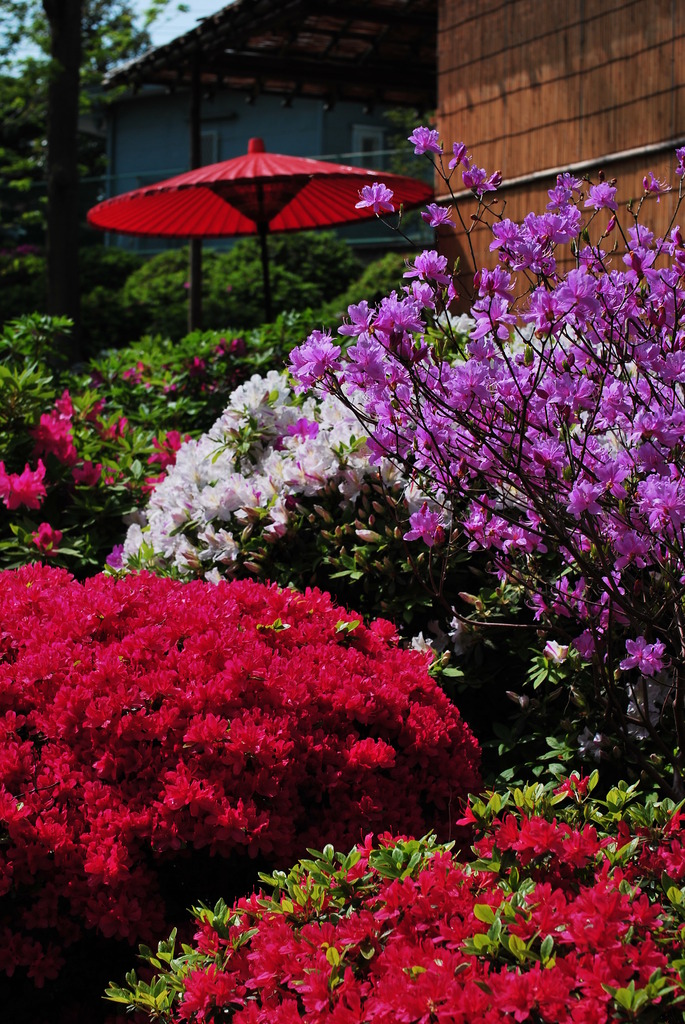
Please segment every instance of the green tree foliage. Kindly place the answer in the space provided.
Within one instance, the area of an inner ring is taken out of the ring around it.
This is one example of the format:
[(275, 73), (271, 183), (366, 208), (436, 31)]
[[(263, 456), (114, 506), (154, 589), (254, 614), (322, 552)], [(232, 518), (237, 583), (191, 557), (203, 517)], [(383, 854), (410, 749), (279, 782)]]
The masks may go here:
[(40, 242), (44, 233), (44, 216), (45, 192), (43, 183), (44, 165), (45, 105), (39, 93), (30, 89), (32, 61), (24, 72), (18, 76), (0, 75), (0, 246), (4, 247), (29, 242)]
[[(42, 242), (45, 228), (45, 194), (47, 99), (50, 71), (48, 30), (42, 4), (3, 2), (0, 11), (0, 216), (0, 245), (16, 242)], [(99, 108), (112, 97), (103, 94), (100, 84), (103, 74), (112, 66), (143, 51), (151, 43), (147, 29), (136, 24), (132, 6), (120, 0), (86, 0), (82, 9), (82, 35), (80, 112), (96, 121)], [(81, 178), (102, 174), (106, 165), (104, 138), (80, 127), (78, 133), (78, 164)]]
[(150, 44), (146, 26), (166, 5), (166, 0), (154, 0), (142, 28), (136, 22), (134, 9), (124, 0), (4, 0), (0, 14), (0, 178), (6, 185), (0, 192), (0, 209), (4, 226), (0, 244), (30, 240), (26, 232), (47, 227), (47, 288), (49, 311), (69, 314), (75, 322), (73, 357), (77, 356), (80, 314), (78, 266), (79, 175), (102, 167), (105, 139), (95, 141), (78, 130), (78, 117), (97, 102), (99, 82), (107, 68), (127, 57), (133, 57)]
[[(319, 307), (347, 289), (362, 271), (362, 264), (347, 243), (330, 231), (273, 235), (268, 238), (273, 309), (277, 312)], [(203, 319), (205, 328), (222, 328), (229, 324), (242, 329), (254, 328), (264, 322), (263, 283), (259, 244), (256, 238), (243, 238), (228, 252), (206, 250), (203, 260)], [(137, 311), (139, 323), (152, 333), (159, 332), (178, 339), (186, 333), (188, 294), (188, 249), (184, 247), (159, 254), (148, 261), (127, 280), (123, 294), (125, 305)]]

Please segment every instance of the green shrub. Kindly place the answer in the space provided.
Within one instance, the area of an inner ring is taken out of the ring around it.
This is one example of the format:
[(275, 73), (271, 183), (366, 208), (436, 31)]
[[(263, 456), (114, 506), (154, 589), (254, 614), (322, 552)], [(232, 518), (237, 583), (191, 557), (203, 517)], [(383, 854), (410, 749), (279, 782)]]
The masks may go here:
[(5, 326), (0, 342), (0, 483), (0, 567), (13, 567), (42, 558), (81, 574), (101, 565), (123, 528), (122, 517), (134, 511), (144, 494), (147, 460), (155, 451), (153, 431), (131, 426), (115, 409), (109, 409), (84, 379), (69, 390), (57, 367), (48, 365), (43, 356), (55, 347), (56, 337), (68, 330), (68, 322), (35, 315)]
[(19, 246), (13, 249), (0, 250), (0, 325), (33, 310), (44, 312), (46, 304), (45, 259), (36, 247), (28, 246)]
[(360, 277), (351, 282), (345, 290), (326, 302), (320, 310), (321, 319), (328, 326), (335, 329), (347, 315), (348, 306), (358, 304), (364, 299), (371, 305), (378, 302), (394, 288), (397, 288), (405, 268), (406, 255), (395, 252), (390, 252), (367, 265)]
[[(82, 250), (79, 269), (82, 293), (81, 303), (83, 346), (85, 354), (92, 354), (107, 346), (117, 346), (130, 341), (141, 333), (137, 310), (129, 308), (123, 300), (121, 290), (127, 278), (141, 264), (141, 257), (133, 253), (98, 245)], [(46, 282), (45, 257), (34, 247), (20, 246), (15, 249), (0, 252), (0, 325), (35, 311), (46, 313)]]
[[(286, 310), (300, 311), (321, 306), (347, 287), (360, 273), (362, 265), (347, 244), (330, 232), (304, 232), (269, 237), (268, 242), (270, 279), (273, 309), (276, 314)], [(241, 239), (229, 252), (206, 250), (203, 254), (202, 297), (202, 315), (204, 328), (223, 329), (229, 325), (242, 330), (257, 327), (264, 322), (263, 277), (259, 243), (256, 238)], [(129, 277), (124, 289), (124, 301), (136, 311), (147, 332), (179, 337), (186, 332), (188, 295), (188, 252), (186, 247), (155, 255)]]
[[(338, 238), (333, 231), (318, 232), (301, 232), (269, 236), (267, 241), (270, 258), (274, 265), (285, 269), (296, 278), (316, 288), (319, 303), (333, 298), (360, 275), (364, 266), (346, 241)], [(242, 266), (249, 264), (258, 265), (261, 281), (261, 250), (257, 238), (252, 237), (243, 240), (229, 253), (227, 263), (238, 274)], [(284, 309), (287, 299), (287, 294), (284, 298)]]
[(142, 259), (138, 254), (114, 248), (93, 246), (81, 252), (79, 269), (82, 289), (81, 306), (81, 319), (84, 350), (88, 356), (110, 346), (117, 347), (129, 343), (140, 336), (142, 332), (137, 309), (129, 307), (123, 299), (122, 290), (126, 280), (141, 264)]
[(100, 566), (126, 532), (124, 517), (133, 515), (165, 468), (173, 463), (184, 438), (197, 435), (212, 424), (226, 404), (226, 395), (241, 381), (295, 344), (307, 329), (294, 317), (281, 318), (271, 326), (236, 339), (210, 332), (195, 332), (175, 346), (169, 340), (148, 338), (127, 349), (111, 351), (79, 373), (64, 370), (56, 356), (58, 338), (69, 330), (69, 321), (35, 314), (9, 323), (0, 336), (0, 567), (14, 567), (40, 558), (67, 568), (79, 577)]
[(271, 324), (236, 335), (229, 331), (194, 331), (175, 342), (163, 336), (146, 336), (126, 348), (106, 351), (91, 361), (88, 367), (89, 386), (96, 386), (112, 408), (118, 409), (132, 423), (152, 429), (174, 429), (197, 436), (212, 425), (225, 408), (229, 395), (240, 382), (252, 374), (282, 364), (287, 354), (312, 327), (307, 314), (282, 314)]

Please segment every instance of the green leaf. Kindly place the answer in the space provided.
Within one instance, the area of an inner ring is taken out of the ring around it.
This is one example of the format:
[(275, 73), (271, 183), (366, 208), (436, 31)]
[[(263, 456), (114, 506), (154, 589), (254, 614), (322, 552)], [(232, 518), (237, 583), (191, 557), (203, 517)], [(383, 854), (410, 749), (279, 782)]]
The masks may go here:
[(291, 625), (288, 623), (284, 623), (280, 618), (276, 618), (273, 623), (267, 624), (258, 623), (255, 628), (260, 631), (269, 631), (278, 632), (290, 629)]
[(510, 951), (517, 959), (521, 960), (524, 958), (526, 951), (526, 943), (519, 937), (515, 935), (508, 935), (505, 941)]
[[(352, 632), (358, 628), (361, 623), (360, 619), (347, 621), (345, 620), (339, 620), (336, 624), (336, 633), (343, 634), (347, 634)], [(338, 576), (347, 575), (344, 573), (339, 573)]]
[(491, 906), (487, 904), (475, 904), (473, 910), (474, 916), (480, 921), (487, 924), (492, 924), (495, 920), (495, 914)]

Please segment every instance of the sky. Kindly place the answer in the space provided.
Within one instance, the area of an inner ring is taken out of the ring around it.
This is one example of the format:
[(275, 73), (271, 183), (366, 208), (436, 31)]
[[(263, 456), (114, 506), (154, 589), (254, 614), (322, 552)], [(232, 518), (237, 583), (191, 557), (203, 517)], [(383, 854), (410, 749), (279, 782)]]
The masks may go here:
[[(150, 34), (154, 46), (162, 45), (196, 27), (198, 20), (215, 13), (228, 5), (229, 0), (187, 0), (186, 6), (190, 9), (186, 12), (177, 10), (178, 0), (171, 0), (166, 13), (161, 16), (150, 28)], [(133, 0), (132, 6), (142, 14), (148, 6), (148, 0)]]
[[(170, 0), (167, 10), (154, 22), (149, 31), (154, 46), (163, 45), (197, 26), (198, 21), (213, 14), (227, 6), (233, 0), (188, 0), (182, 5), (188, 7), (189, 11), (178, 11), (179, 0)], [(131, 6), (135, 12), (139, 13), (142, 24), (144, 13), (149, 6), (149, 0), (131, 0)], [(16, 60), (29, 55), (34, 51), (27, 47), (22, 47), (15, 54)]]

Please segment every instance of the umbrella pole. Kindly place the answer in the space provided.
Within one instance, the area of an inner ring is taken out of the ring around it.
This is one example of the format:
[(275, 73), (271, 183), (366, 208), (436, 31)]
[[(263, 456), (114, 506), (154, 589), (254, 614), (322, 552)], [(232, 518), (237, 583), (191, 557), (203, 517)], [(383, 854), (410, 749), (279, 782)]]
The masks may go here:
[[(189, 283), (188, 332), (201, 329), (202, 323), (202, 242), (201, 238), (190, 239), (189, 248)], [(193, 52), (190, 115), (190, 164), (191, 170), (200, 167), (202, 163), (201, 152), (201, 73), (199, 47)]]
[(266, 234), (267, 236), (267, 227), (263, 222), (258, 225), (258, 231), (260, 240), (263, 277), (264, 298), (266, 322), (271, 322), (273, 317), (272, 310), (268, 254)]
[(202, 239), (190, 239), (189, 283), (188, 326), (189, 333), (195, 330), (200, 330), (202, 326)]

